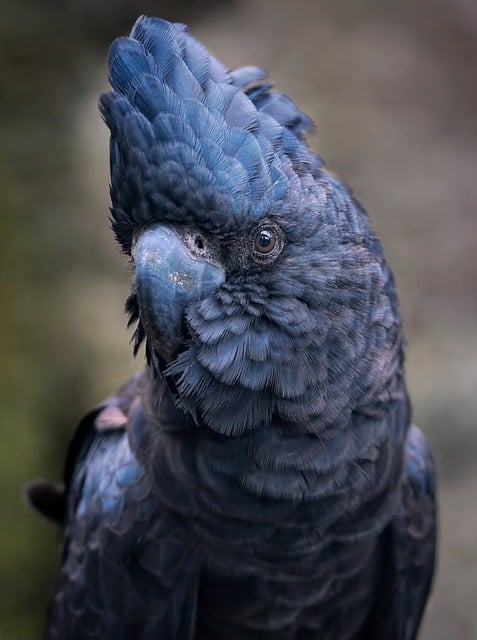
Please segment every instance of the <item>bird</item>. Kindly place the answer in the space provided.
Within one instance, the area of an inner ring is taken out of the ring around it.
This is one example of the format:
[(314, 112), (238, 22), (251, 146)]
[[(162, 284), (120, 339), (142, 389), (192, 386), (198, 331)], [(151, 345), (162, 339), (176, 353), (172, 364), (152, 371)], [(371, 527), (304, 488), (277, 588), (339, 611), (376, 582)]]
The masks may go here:
[(110, 132), (111, 220), (115, 237), (132, 264), (132, 287), (126, 305), (135, 356), (144, 345), (145, 368), (82, 419), (68, 447), (63, 484), (34, 481), (28, 491), (33, 506), (62, 527), (63, 551), (49, 609), (46, 636), (49, 640), (96, 638), (104, 640), (415, 640), (432, 585), (436, 551), (436, 471), (427, 438), (413, 422), (404, 373), (403, 333), (395, 282), (367, 213), (343, 181), (330, 172), (306, 139), (314, 123), (289, 97), (275, 89), (262, 68), (250, 66), (231, 71), (189, 33), (187, 26), (141, 15), (128, 36), (115, 39), (107, 56), (111, 90), (100, 97), (99, 110)]

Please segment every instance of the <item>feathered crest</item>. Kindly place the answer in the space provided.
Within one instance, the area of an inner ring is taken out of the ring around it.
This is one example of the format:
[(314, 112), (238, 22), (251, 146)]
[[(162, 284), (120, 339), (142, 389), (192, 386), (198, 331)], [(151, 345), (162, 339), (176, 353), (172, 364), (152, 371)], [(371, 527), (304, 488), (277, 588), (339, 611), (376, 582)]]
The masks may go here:
[(303, 135), (313, 124), (288, 97), (272, 91), (270, 84), (264, 82), (265, 72), (257, 67), (246, 67), (230, 72), (187, 32), (184, 25), (170, 23), (160, 19), (140, 17), (133, 28), (130, 37), (115, 39), (109, 52), (109, 77), (113, 90), (100, 98), (100, 110), (111, 132), (110, 158), (113, 228), (126, 253), (130, 251), (134, 229), (154, 220), (195, 224), (212, 233), (223, 232), (245, 226), (289, 201), (290, 183), (305, 174), (316, 174), (322, 161), (308, 149)]

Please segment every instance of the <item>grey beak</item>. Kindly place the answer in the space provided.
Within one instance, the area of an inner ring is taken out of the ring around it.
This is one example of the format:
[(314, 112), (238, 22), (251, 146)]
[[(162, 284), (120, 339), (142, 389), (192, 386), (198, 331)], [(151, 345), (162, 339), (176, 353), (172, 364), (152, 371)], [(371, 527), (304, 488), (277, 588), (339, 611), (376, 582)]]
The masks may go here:
[(147, 228), (138, 236), (133, 248), (133, 257), (135, 262), (137, 295), (141, 320), (149, 340), (158, 353), (167, 361), (171, 361), (177, 354), (183, 341), (184, 317), (187, 304), (210, 295), (225, 279), (224, 271), (207, 251), (207, 244), (203, 237), (196, 234), (201, 242), (194, 243), (194, 234), (190, 231), (178, 231), (167, 225), (158, 224)]

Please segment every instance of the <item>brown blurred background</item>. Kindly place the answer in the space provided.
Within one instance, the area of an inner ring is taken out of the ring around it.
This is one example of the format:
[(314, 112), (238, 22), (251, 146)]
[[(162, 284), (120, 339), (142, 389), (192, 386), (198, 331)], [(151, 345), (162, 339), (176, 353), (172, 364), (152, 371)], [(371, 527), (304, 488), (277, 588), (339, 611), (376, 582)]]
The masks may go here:
[(27, 508), (22, 491), (29, 477), (60, 477), (65, 445), (79, 417), (135, 370), (122, 310), (130, 276), (109, 231), (107, 134), (96, 109), (98, 92), (106, 88), (105, 59), (110, 39), (129, 30), (136, 16), (143, 12), (190, 23), (193, 33), (230, 66), (255, 63), (270, 69), (272, 80), (316, 120), (318, 127), (311, 143), (353, 188), (371, 214), (397, 278), (408, 339), (407, 373), (417, 421), (432, 442), (440, 472), (441, 531), (439, 572), (422, 634), (422, 640), (477, 639), (477, 304), (477, 3), (473, 0), (386, 1), (304, 0), (167, 1), (83, 0), (0, 0), (0, 355), (0, 640), (32, 640), (39, 637), (59, 550), (57, 531)]

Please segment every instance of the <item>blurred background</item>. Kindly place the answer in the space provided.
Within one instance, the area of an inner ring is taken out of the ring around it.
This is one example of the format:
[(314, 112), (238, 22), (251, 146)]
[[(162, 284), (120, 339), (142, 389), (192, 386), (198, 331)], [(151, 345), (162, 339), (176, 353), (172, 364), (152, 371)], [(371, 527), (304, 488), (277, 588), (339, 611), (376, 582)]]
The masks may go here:
[(421, 636), (422, 640), (477, 639), (477, 425), (477, 3), (473, 0), (386, 1), (306, 0), (165, 1), (87, 0), (0, 0), (0, 355), (0, 640), (32, 640), (40, 637), (47, 602), (59, 555), (59, 536), (54, 527), (30, 511), (23, 496), (27, 480), (37, 476), (60, 479), (66, 444), (79, 418), (142, 364), (133, 362), (122, 308), (129, 284), (129, 271), (114, 242), (108, 226), (108, 165), (107, 132), (97, 113), (97, 95), (106, 88), (105, 61), (110, 39), (128, 32), (137, 14), (146, 13), (189, 23), (194, 34), (230, 67), (253, 63), (269, 68), (273, 82), (292, 97), (318, 124), (311, 143), (353, 188), (370, 213), (397, 279), (407, 334), (407, 373), (417, 423), (424, 429), (434, 449), (440, 473), (441, 530), (439, 572)]

